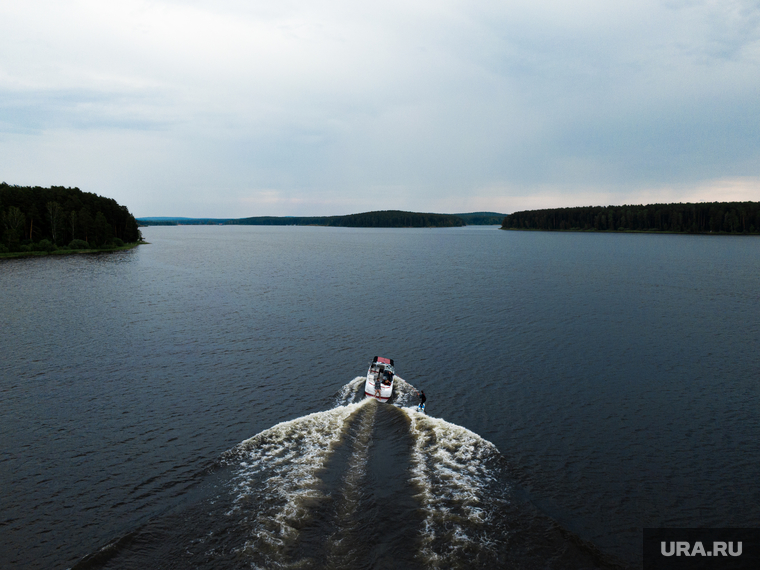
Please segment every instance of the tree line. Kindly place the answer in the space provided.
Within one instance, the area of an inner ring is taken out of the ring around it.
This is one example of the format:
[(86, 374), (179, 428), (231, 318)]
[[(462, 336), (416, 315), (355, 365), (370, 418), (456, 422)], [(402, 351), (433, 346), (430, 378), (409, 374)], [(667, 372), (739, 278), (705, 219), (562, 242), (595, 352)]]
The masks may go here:
[(353, 227), (456, 227), (464, 226), (465, 222), (457, 216), (445, 214), (420, 213), (390, 210), (391, 211), (379, 211), (332, 217), (328, 225), (332, 226)]
[(302, 225), (356, 227), (456, 227), (466, 225), (500, 225), (504, 215), (492, 212), (480, 212), (461, 214), (438, 214), (397, 211), (377, 211), (343, 216), (288, 216), (284, 217), (270, 216), (253, 217), (237, 219), (221, 218), (140, 218), (136, 221), (143, 226), (206, 225)]
[(226, 224), (241, 225), (307, 225), (353, 227), (454, 227), (466, 225), (463, 219), (455, 215), (396, 211), (378, 211), (339, 216), (313, 217), (254, 217), (227, 221)]
[(141, 237), (137, 222), (125, 206), (119, 205), (115, 200), (90, 193), (83, 192), (79, 189), (53, 186), (49, 188), (9, 185), (3, 182), (0, 186), (0, 251), (30, 251), (42, 248), (50, 250), (58, 248), (83, 249), (94, 247), (107, 247), (140, 241)]
[(760, 234), (760, 202), (714, 202), (710, 203), (684, 203), (610, 206), (604, 207), (596, 206), (522, 211), (507, 215), (502, 222), (502, 229), (590, 231), (652, 231), (684, 233)]
[(467, 225), (501, 225), (504, 214), (493, 212), (474, 212), (472, 213), (465, 213), (453, 214), (456, 216), (462, 218)]

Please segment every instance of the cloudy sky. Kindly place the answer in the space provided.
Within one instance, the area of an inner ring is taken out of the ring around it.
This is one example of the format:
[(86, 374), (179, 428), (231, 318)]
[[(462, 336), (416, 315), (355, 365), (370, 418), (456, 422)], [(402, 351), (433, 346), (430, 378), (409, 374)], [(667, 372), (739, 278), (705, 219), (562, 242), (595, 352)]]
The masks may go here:
[(156, 0), (4, 0), (0, 5), (0, 181), (21, 185), (64, 185), (115, 198), (137, 216), (239, 217), (261, 215), (329, 215), (384, 209), (443, 212), (510, 211), (540, 207), (673, 201), (760, 200), (760, 3), (740, 0), (561, 0), (385, 0), (381, 3), (334, 0)]

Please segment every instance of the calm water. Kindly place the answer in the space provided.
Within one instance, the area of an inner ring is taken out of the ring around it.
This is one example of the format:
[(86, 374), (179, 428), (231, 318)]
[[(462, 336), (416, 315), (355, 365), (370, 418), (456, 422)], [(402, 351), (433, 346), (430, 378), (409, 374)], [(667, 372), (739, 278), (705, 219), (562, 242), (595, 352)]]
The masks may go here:
[[(760, 239), (749, 237), (501, 232), (493, 228), (398, 230), (291, 227), (159, 227), (142, 229), (150, 244), (120, 254), (0, 261), (0, 568), (190, 568), (437, 568), (509, 565), (518, 568), (567, 568), (639, 566), (642, 526), (760, 526)], [(399, 376), (395, 406), (362, 400), (360, 379), (373, 355), (394, 357)], [(415, 387), (428, 394), (428, 417), (412, 411)]]

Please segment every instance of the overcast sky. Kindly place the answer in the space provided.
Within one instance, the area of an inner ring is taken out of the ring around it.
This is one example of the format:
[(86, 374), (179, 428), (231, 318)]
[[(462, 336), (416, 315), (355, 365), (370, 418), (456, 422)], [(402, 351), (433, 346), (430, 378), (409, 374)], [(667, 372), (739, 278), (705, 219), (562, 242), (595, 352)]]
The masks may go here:
[(4, 0), (0, 4), (0, 181), (21, 185), (64, 185), (115, 198), (137, 216), (239, 217), (262, 215), (330, 215), (384, 209), (442, 212), (496, 211), (505, 213), (528, 208), (674, 201), (760, 200), (760, 5), (757, 1), (543, 0), (385, 0), (381, 3), (333, 0), (206, 1)]

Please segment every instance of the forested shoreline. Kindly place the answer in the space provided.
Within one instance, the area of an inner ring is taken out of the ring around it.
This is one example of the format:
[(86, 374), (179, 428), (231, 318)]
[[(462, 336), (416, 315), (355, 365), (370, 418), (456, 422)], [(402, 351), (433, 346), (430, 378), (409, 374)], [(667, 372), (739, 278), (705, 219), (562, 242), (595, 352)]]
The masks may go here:
[(455, 227), (464, 226), (465, 222), (460, 218), (453, 215), (426, 213), (420, 213), (389, 210), (391, 211), (378, 211), (339, 216), (292, 218), (248, 218), (230, 221), (229, 224), (242, 225), (315, 225), (345, 227)]
[(126, 243), (137, 243), (141, 238), (136, 220), (125, 206), (119, 205), (115, 200), (72, 188), (54, 186), (49, 188), (17, 186), (0, 182), (0, 253), (52, 252), (58, 250), (84, 250), (122, 247)]
[(466, 225), (464, 220), (457, 215), (407, 212), (403, 211), (376, 211), (363, 213), (339, 216), (265, 216), (234, 219), (210, 219), (206, 218), (188, 219), (179, 218), (175, 219), (138, 219), (139, 224), (146, 225), (238, 225), (315, 226), (352, 227), (457, 227)]
[(596, 231), (661, 232), (707, 234), (711, 233), (732, 234), (760, 234), (760, 202), (714, 202), (710, 203), (681, 203), (638, 205), (578, 207), (521, 211), (507, 215), (502, 222), (502, 229), (564, 231)]
[(459, 214), (441, 214), (386, 210), (338, 216), (264, 216), (235, 219), (221, 218), (137, 218), (138, 224), (146, 226), (188, 225), (266, 225), (289, 226), (298, 225), (356, 227), (460, 227), (466, 225), (500, 225), (504, 214), (489, 212), (479, 212)]

